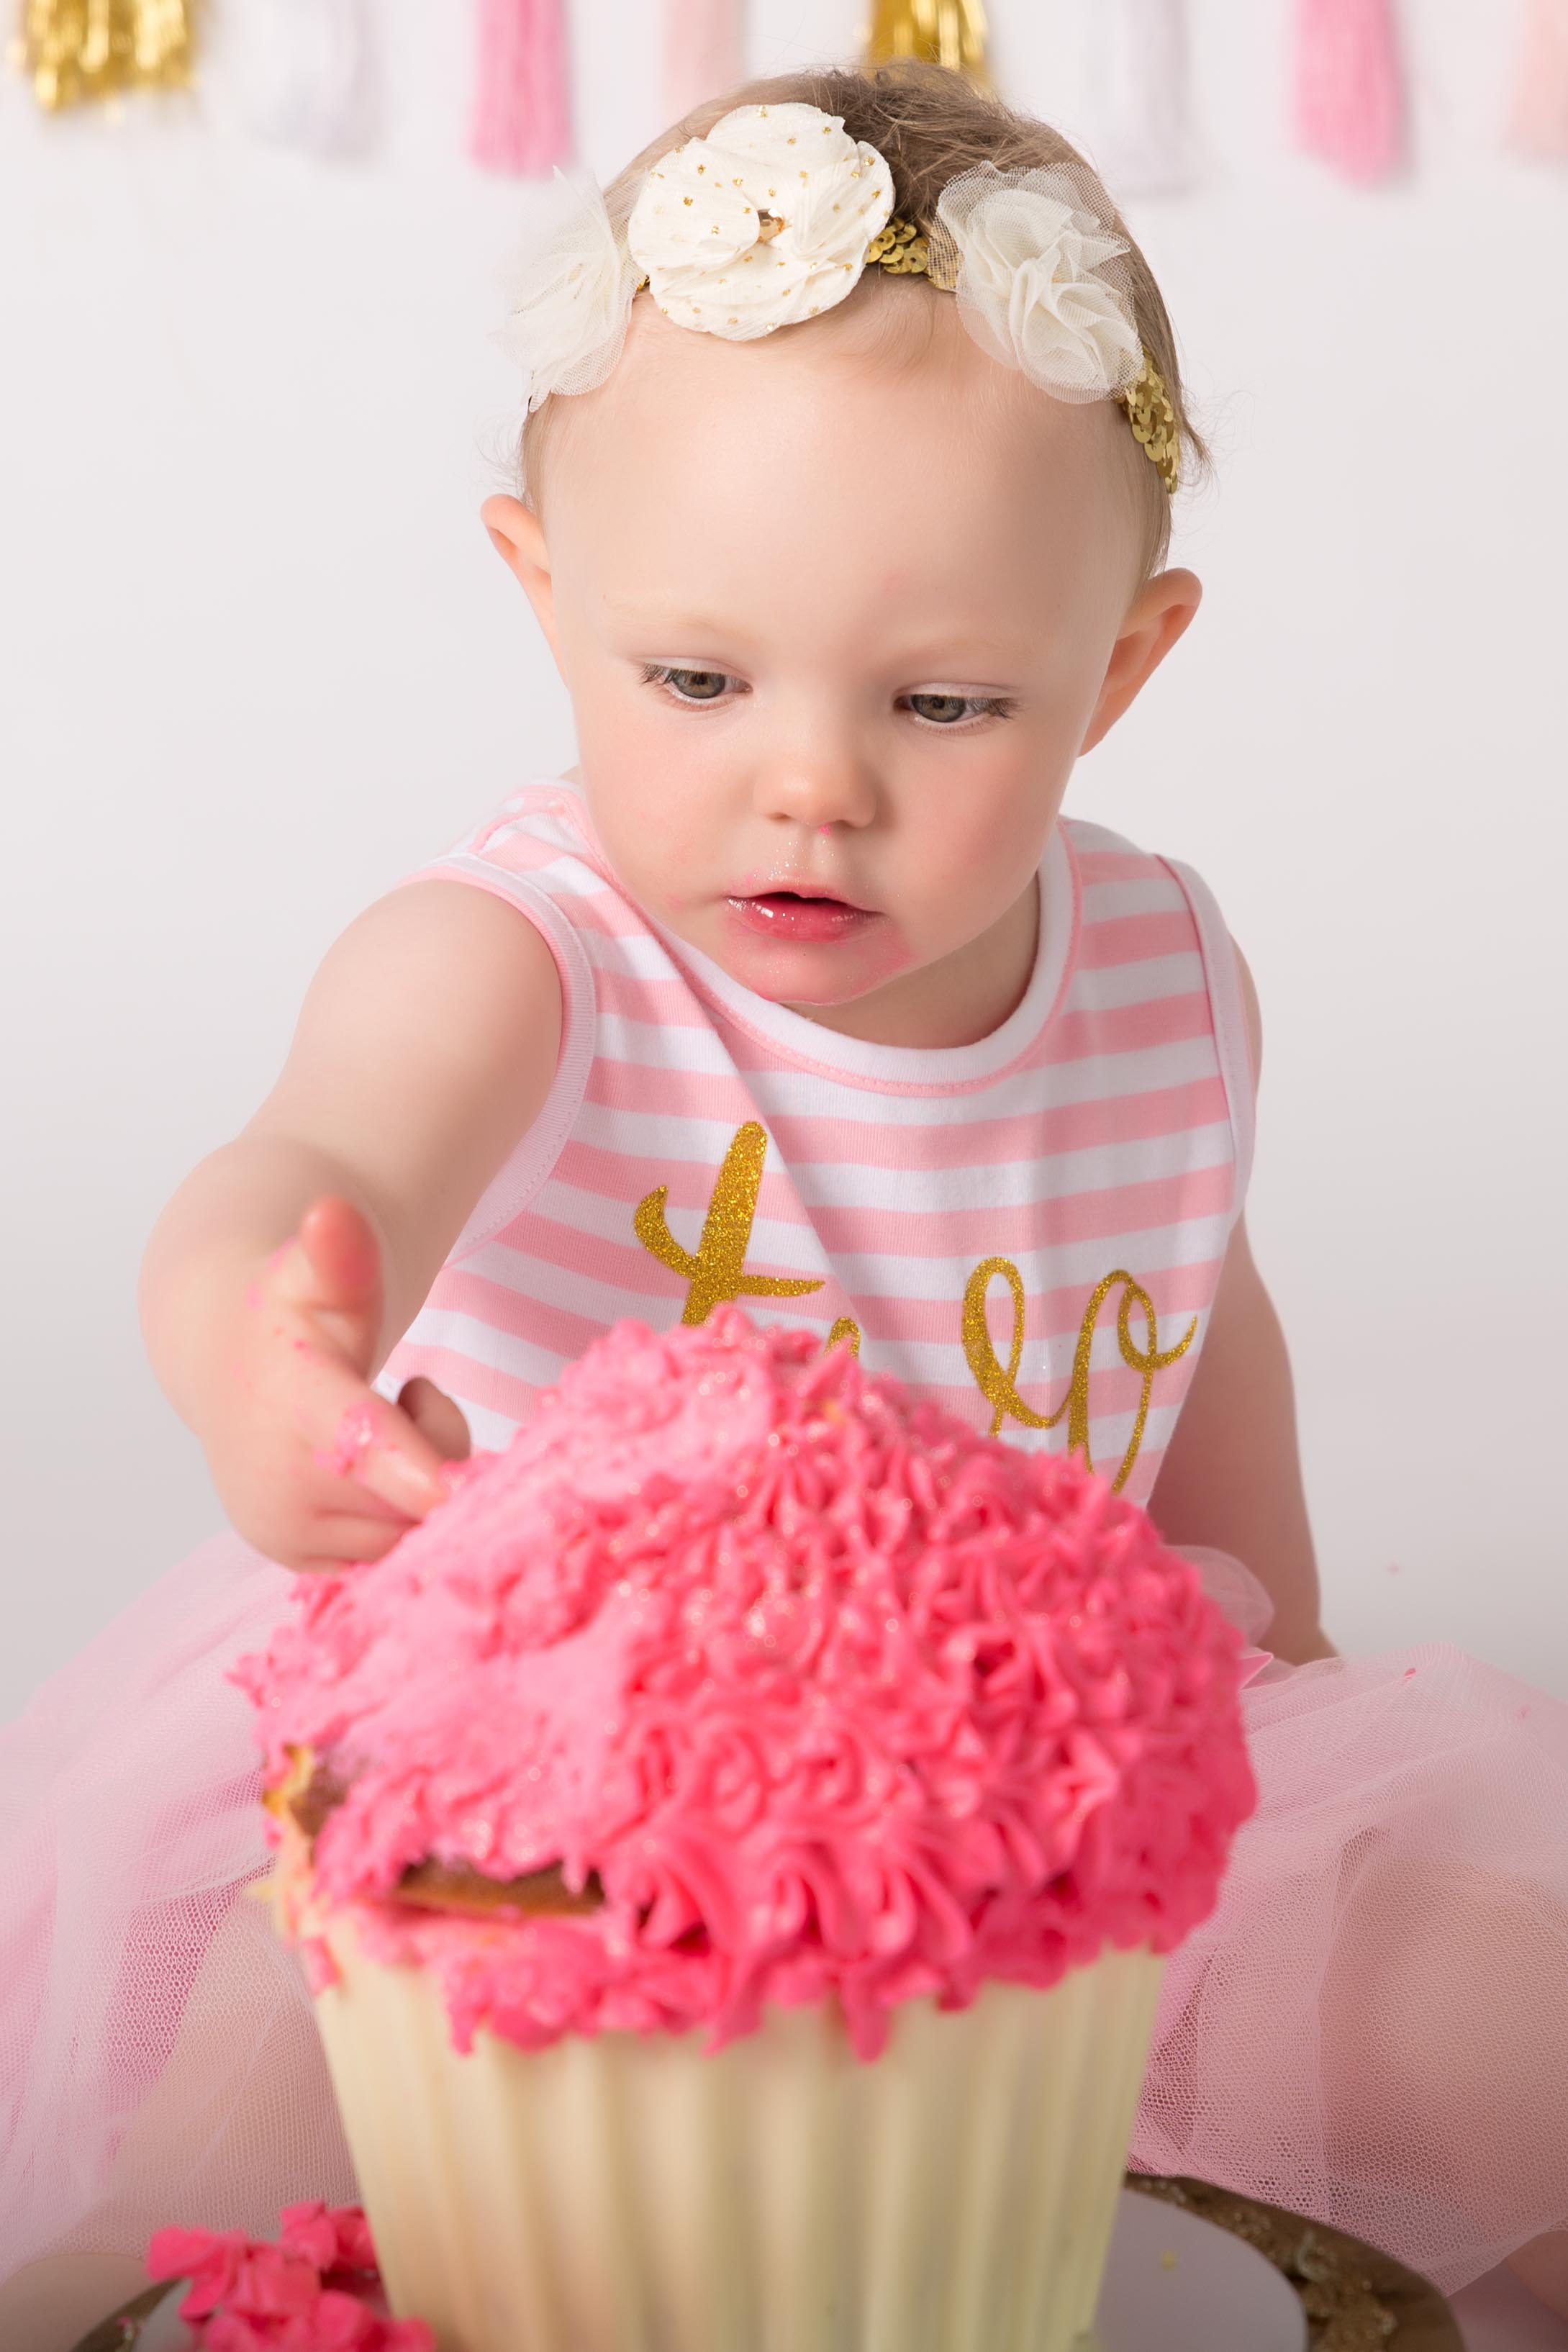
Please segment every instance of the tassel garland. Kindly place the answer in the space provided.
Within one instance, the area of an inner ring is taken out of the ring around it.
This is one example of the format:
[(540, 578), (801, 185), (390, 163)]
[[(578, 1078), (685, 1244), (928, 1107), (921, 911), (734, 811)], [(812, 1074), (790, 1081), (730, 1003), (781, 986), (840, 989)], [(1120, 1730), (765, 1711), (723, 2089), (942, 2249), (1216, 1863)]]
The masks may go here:
[(178, 88), (190, 80), (194, 0), (25, 0), (19, 47), (21, 69), (29, 77), (40, 105), (51, 111), (85, 100), (107, 99), (128, 88)]
[(1135, 194), (1169, 194), (1190, 185), (1196, 172), (1191, 119), (1187, 0), (1097, 0), (1092, 21), (1092, 103), (1096, 124), (1095, 152), (1113, 188)]
[(1296, 131), (1301, 148), (1332, 164), (1353, 182), (1371, 185), (1398, 169), (1404, 155), (1405, 113), (1396, 30), (1391, 0), (1297, 0)]
[[(1091, 12), (1091, 97), (1097, 152), (1113, 184), (1134, 194), (1169, 193), (1191, 184), (1197, 156), (1190, 105), (1189, 0), (1095, 0)], [(1395, 0), (1295, 0), (1293, 117), (1298, 144), (1358, 184), (1372, 185), (1397, 172), (1406, 154), (1406, 113)], [(322, 154), (346, 153), (365, 145), (372, 104), (370, 26), (373, 0), (247, 0), (248, 114), (263, 135)], [(20, 0), (20, 30), (13, 55), (42, 107), (52, 111), (137, 88), (181, 88), (191, 80), (194, 26), (203, 0)], [(495, 172), (544, 177), (571, 156), (565, 0), (476, 0), (477, 56), (470, 142), (474, 161)], [(1525, 156), (1568, 162), (1568, 0), (1522, 0), (1522, 38), (1506, 128), (1508, 145)], [(744, 77), (746, 0), (663, 0), (663, 109), (677, 120)], [(866, 63), (928, 59), (989, 87), (984, 0), (872, 0)]]
[(1528, 0), (1524, 41), (1520, 59), (1508, 131), (1510, 146), (1521, 154), (1549, 160), (1568, 160), (1568, 0)]
[(678, 121), (701, 101), (719, 94), (741, 79), (745, 71), (744, 0), (664, 0), (663, 28), (663, 74), (664, 110), (668, 121)]
[(921, 58), (961, 70), (983, 87), (988, 85), (985, 15), (981, 0), (874, 0), (867, 45), (867, 62), (873, 65), (903, 58)]
[(544, 176), (570, 159), (570, 135), (563, 0), (478, 0), (477, 79), (472, 122), (471, 151), (474, 161), (485, 168), (512, 174)]
[(371, 82), (367, 0), (249, 0), (245, 21), (247, 50), (246, 104), (251, 125), (265, 138), (323, 156), (343, 155), (363, 148), (370, 133)]

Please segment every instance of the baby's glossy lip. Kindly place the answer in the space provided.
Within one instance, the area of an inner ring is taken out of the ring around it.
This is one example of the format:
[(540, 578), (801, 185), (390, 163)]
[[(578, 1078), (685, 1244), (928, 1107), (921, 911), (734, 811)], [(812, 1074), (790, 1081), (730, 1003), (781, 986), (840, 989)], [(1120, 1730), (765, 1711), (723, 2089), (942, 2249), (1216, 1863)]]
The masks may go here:
[(807, 944), (830, 943), (857, 935), (880, 919), (877, 910), (859, 905), (835, 891), (791, 883), (774, 889), (727, 898), (727, 903), (735, 918), (749, 930), (772, 939)]

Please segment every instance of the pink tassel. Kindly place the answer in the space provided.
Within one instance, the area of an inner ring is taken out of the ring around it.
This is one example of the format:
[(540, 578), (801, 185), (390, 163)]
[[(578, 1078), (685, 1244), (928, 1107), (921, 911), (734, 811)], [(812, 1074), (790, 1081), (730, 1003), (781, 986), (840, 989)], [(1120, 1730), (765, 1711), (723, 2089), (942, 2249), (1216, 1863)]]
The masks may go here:
[(477, 79), (472, 121), (471, 151), (474, 161), (487, 170), (539, 177), (570, 159), (571, 143), (567, 79), (563, 0), (479, 0)]
[(1509, 144), (1522, 154), (1545, 159), (1568, 159), (1568, 0), (1529, 0), (1523, 48), (1521, 57), (1508, 131)]
[(1296, 130), (1301, 145), (1359, 184), (1373, 184), (1397, 170), (1404, 154), (1405, 114), (1397, 38), (1391, 0), (1298, 0), (1297, 34)]
[(719, 94), (741, 79), (744, 73), (744, 0), (664, 0), (664, 108), (668, 120), (679, 120), (699, 102)]

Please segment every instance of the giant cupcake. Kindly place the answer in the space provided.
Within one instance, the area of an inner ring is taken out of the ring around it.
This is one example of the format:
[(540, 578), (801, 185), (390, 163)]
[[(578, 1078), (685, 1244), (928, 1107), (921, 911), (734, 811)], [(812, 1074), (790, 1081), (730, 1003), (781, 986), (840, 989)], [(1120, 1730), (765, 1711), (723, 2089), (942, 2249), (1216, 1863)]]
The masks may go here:
[(985, 1439), (803, 1333), (756, 1329), (730, 1308), (695, 1330), (619, 1326), (571, 1370), (507, 1452), (465, 1466), (448, 1502), (376, 1565), (301, 1582), (297, 1615), (241, 1673), (259, 1711), (281, 1927), (300, 1947), (393, 2309), (430, 2318), (448, 2352), (1067, 2352), (1092, 2322), (1166, 1956), (1213, 1908), (1232, 1834), (1255, 1801), (1238, 1711), (1239, 1639), (1145, 1515), (1074, 1462)]

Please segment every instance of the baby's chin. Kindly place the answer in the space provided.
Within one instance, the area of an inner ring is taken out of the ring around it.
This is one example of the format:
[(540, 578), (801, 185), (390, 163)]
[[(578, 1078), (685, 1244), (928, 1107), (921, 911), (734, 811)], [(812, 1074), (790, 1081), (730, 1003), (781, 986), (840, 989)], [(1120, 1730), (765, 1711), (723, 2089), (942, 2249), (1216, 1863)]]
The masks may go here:
[(892, 917), (883, 918), (868, 933), (852, 940), (807, 948), (756, 940), (725, 914), (716, 920), (712, 908), (649, 910), (664, 931), (700, 952), (740, 989), (846, 1037), (886, 1047), (927, 1050), (967, 1045), (991, 1033), (1020, 999), (1027, 982), (1028, 968), (993, 1003), (942, 952), (920, 951)]
[(919, 961), (894, 919), (883, 914), (850, 939), (815, 941), (772, 940), (752, 934), (726, 911), (716, 922), (702, 924), (703, 938), (690, 938), (734, 982), (764, 1000), (812, 1015), (865, 1004)]

